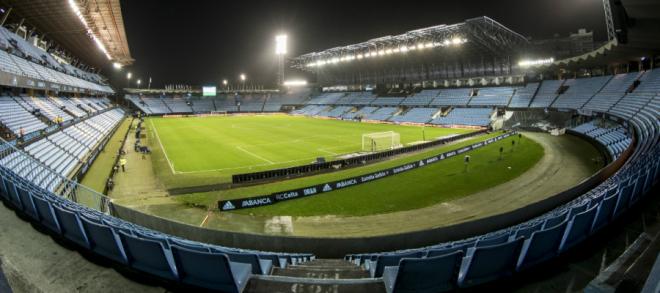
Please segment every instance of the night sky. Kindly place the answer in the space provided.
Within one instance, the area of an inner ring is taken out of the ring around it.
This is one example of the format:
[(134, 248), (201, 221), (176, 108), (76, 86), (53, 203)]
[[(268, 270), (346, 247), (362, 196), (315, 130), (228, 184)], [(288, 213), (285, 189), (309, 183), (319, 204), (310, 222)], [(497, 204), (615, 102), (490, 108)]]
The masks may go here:
[(289, 57), (368, 40), (373, 38), (398, 34), (411, 30), (441, 24), (453, 24), (473, 17), (488, 16), (519, 33), (536, 38), (545, 38), (557, 33), (564, 35), (583, 27), (594, 31), (596, 40), (606, 40), (602, 0), (479, 0), (391, 1), (290, 1), (148, 0), (122, 0), (121, 3), (129, 46), (136, 63), (120, 72), (104, 72), (115, 80), (124, 79), (118, 86), (125, 86), (125, 71), (130, 70), (136, 78), (142, 78), (144, 87), (150, 75), (153, 79), (152, 88), (159, 88), (166, 84), (183, 83), (194, 85), (219, 84), (223, 78), (236, 82), (241, 71), (248, 75), (248, 82), (271, 86), (275, 84), (276, 64), (274, 53), (274, 36), (285, 32), (289, 37)]

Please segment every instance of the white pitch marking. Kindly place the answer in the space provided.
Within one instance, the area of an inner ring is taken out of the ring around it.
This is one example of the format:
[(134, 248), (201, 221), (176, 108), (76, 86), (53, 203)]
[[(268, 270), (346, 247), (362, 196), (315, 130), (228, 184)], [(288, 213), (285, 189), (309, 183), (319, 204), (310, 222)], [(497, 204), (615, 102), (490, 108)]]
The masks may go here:
[(156, 128), (154, 124), (153, 125), (153, 120), (149, 120), (151, 124), (157, 139), (159, 144), (161, 148), (162, 149), (167, 161), (172, 173), (173, 174), (177, 174), (177, 173), (174, 168), (172, 163), (169, 158), (167, 154), (167, 152), (162, 143), (160, 139)]
[(254, 157), (267, 162), (272, 165), (275, 164), (275, 163), (271, 161), (256, 154), (244, 149), (240, 146), (236, 146), (236, 148)]

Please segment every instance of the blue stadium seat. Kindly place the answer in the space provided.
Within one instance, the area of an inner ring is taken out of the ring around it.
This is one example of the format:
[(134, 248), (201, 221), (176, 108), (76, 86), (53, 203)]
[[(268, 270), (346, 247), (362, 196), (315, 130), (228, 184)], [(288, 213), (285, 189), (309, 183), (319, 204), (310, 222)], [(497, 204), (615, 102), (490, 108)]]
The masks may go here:
[(186, 249), (175, 245), (170, 248), (179, 272), (180, 280), (185, 284), (225, 292), (235, 293), (242, 292), (250, 276), (251, 266), (247, 264), (237, 263), (230, 262), (227, 256), (223, 254), (213, 253), (208, 253)]
[(78, 217), (75, 213), (64, 209), (54, 204), (53, 209), (54, 213), (59, 223), (60, 223), (61, 233), (65, 238), (87, 249), (91, 248), (90, 247), (89, 242)]
[(85, 217), (80, 217), (81, 222), (85, 232), (88, 237), (90, 248), (92, 251), (100, 255), (122, 264), (127, 264), (127, 259), (119, 238), (117, 234), (109, 226), (95, 222)]
[(378, 278), (382, 276), (384, 268), (387, 266), (396, 266), (402, 258), (420, 258), (425, 254), (421, 252), (404, 253), (400, 254), (386, 254), (378, 255), (375, 261), (370, 263), (369, 267), (370, 273), (372, 278)]
[(560, 246), (560, 251), (564, 251), (577, 244), (583, 240), (590, 235), (591, 230), (597, 210), (597, 207), (593, 207), (588, 210), (576, 215), (573, 219), (569, 221), (564, 237)]
[(463, 258), (458, 278), (458, 285), (463, 288), (478, 285), (504, 277), (510, 276), (515, 271), (519, 255), (523, 244), (524, 238), (518, 238), (518, 239), (502, 244), (485, 247), (476, 248), (472, 253)]
[(553, 227), (565, 221), (568, 217), (568, 213), (566, 210), (559, 215), (551, 217), (547, 219), (546, 220), (543, 226), (544, 229), (548, 228)]
[(568, 221), (565, 221), (560, 224), (550, 228), (532, 233), (531, 238), (524, 242), (520, 257), (517, 266), (517, 270), (522, 270), (554, 257), (559, 254), (559, 248), (568, 223)]
[(281, 261), (280, 256), (273, 254), (259, 254), (259, 258), (262, 259), (266, 259), (271, 261), (273, 266), (276, 267), (282, 268), (286, 268), (287, 263), (285, 261)]
[(137, 270), (151, 274), (165, 279), (174, 280), (178, 280), (177, 272), (170, 254), (163, 246), (160, 242), (153, 240), (145, 239), (129, 235), (120, 230), (119, 236), (123, 245), (127, 258), (129, 266)]
[(39, 222), (44, 226), (54, 232), (60, 235), (60, 227), (58, 222), (55, 216), (50, 203), (46, 200), (42, 198), (37, 196), (33, 196), (33, 201), (37, 210), (39, 217)]
[(622, 188), (619, 194), (617, 204), (614, 211), (613, 218), (616, 218), (620, 216), (628, 207), (629, 202), (633, 191), (635, 186), (635, 182), (633, 180), (631, 183), (626, 186)]
[(456, 289), (456, 281), (459, 267), (463, 256), (463, 252), (459, 250), (448, 254), (425, 258), (402, 258), (397, 266), (386, 266), (383, 273), (383, 280), (388, 293), (423, 292), (433, 293), (449, 291)]
[(232, 253), (226, 252), (228, 253), (224, 253), (229, 257), (230, 261), (240, 263), (250, 264), (252, 267), (252, 274), (259, 275), (269, 275), (271, 271), (273, 264), (272, 260), (264, 259), (260, 259), (258, 255), (249, 253)]
[(484, 247), (489, 246), (506, 243), (509, 239), (510, 234), (506, 233), (502, 233), (501, 235), (496, 235), (492, 236), (484, 237), (476, 241), (475, 247)]
[(612, 217), (614, 209), (618, 199), (618, 197), (615, 193), (614, 195), (604, 198), (598, 208), (592, 229), (593, 231), (597, 231), (604, 227), (604, 226), (608, 224)]
[(525, 239), (529, 239), (534, 232), (539, 231), (541, 230), (544, 224), (545, 223), (540, 221), (530, 226), (523, 227), (517, 230), (514, 235), (514, 239), (521, 238), (519, 237), (524, 237)]
[(38, 216), (37, 211), (29, 191), (25, 188), (20, 187), (22, 188), (18, 188), (18, 192), (24, 213), (30, 217), (35, 220), (38, 220)]

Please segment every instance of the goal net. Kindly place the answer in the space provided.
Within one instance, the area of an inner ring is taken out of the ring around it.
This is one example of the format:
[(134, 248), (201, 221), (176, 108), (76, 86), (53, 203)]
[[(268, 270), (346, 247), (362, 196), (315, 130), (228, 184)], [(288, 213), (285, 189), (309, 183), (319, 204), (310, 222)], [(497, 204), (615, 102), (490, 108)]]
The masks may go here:
[(392, 131), (384, 132), (362, 134), (362, 151), (376, 152), (378, 151), (389, 150), (401, 146), (400, 139), (400, 134)]

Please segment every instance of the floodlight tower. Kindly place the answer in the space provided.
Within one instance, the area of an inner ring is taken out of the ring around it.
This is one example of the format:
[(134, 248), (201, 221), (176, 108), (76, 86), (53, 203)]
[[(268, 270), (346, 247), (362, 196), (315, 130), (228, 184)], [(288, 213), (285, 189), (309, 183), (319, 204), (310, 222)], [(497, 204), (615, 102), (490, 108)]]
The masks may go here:
[(287, 53), (287, 35), (282, 34), (275, 37), (276, 46), (275, 49), (275, 53), (278, 59), (278, 72), (277, 81), (278, 85), (282, 85), (284, 80), (284, 57)]

